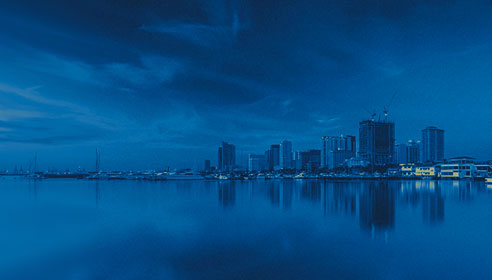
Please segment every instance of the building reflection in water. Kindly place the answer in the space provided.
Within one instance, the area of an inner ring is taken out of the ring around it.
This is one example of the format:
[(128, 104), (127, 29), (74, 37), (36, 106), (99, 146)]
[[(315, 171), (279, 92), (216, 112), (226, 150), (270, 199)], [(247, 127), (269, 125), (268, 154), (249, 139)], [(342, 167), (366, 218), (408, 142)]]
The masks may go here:
[(231, 207), (235, 204), (236, 194), (236, 185), (235, 187), (236, 182), (235, 181), (231, 181), (229, 182), (218, 182), (218, 198), (220, 205), (224, 207), (224, 208)]
[(464, 201), (469, 201), (473, 199), (471, 192), (472, 182), (470, 181), (455, 181), (453, 185), (454, 186), (455, 186), (457, 182), (458, 190), (458, 194), (459, 200)]
[[(323, 211), (323, 215), (348, 216), (358, 220), (361, 230), (368, 232), (374, 236), (384, 233), (384, 237), (395, 228), (396, 208), (409, 206), (421, 213), (423, 223), (433, 225), (443, 223), (445, 219), (446, 199), (453, 201), (469, 201), (481, 193), (487, 194), (492, 192), (492, 185), (487, 185), (481, 182), (465, 181), (445, 181), (423, 180), (393, 181), (333, 181), (311, 180), (272, 180), (262, 181), (258, 180), (246, 182), (236, 181), (214, 182), (217, 188), (219, 204), (225, 208), (233, 206), (238, 196), (246, 196), (250, 199), (265, 199), (272, 207), (281, 207), (285, 210), (295, 209), (299, 207), (306, 207), (306, 202), (310, 203), (313, 211)], [(100, 199), (96, 187), (96, 200)]]
[(418, 208), (420, 201), (420, 192), (421, 188), (420, 181), (402, 181), (401, 184), (401, 198), (404, 200), (402, 201), (408, 204), (414, 208)]
[(29, 197), (33, 199), (33, 200), (37, 200), (38, 194), (38, 180), (34, 179), (35, 180), (29, 180), (28, 183), (28, 189)]
[(388, 186), (388, 181), (382, 181), (378, 182), (370, 182), (365, 186), (360, 194), (359, 216), (361, 229), (373, 232), (384, 232), (388, 230), (393, 229), (395, 221), (395, 190)]
[(441, 187), (438, 182), (434, 181), (427, 181), (427, 187), (422, 188), (422, 208), (423, 218), (424, 222), (431, 224), (442, 222), (444, 219), (444, 198), (442, 192)]
[(360, 188), (360, 183), (355, 182), (342, 181), (344, 182), (323, 182), (323, 205), (325, 214), (330, 213), (343, 214), (353, 216), (355, 216), (357, 211), (358, 205), (357, 193)]
[(292, 206), (293, 197), (294, 187), (294, 181), (292, 180), (287, 180), (283, 182), (282, 187), (282, 204), (284, 209), (290, 209)]
[(319, 180), (303, 180), (301, 184), (301, 197), (308, 200), (315, 201), (320, 201), (321, 199), (321, 184)]
[(100, 195), (100, 191), (99, 182), (100, 181), (96, 180), (94, 189), (95, 193), (95, 202), (96, 208), (99, 207)]
[(272, 205), (277, 206), (281, 205), (280, 204), (280, 182), (276, 181), (269, 181), (268, 184), (268, 196)]

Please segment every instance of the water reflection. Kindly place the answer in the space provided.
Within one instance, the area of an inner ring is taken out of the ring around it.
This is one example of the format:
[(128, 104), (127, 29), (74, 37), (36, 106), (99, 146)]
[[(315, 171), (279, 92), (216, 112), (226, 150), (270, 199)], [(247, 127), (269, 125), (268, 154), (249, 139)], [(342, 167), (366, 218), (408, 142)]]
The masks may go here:
[(320, 181), (316, 180), (303, 180), (305, 181), (301, 181), (301, 194), (302, 198), (315, 202), (317, 202), (321, 200), (321, 185)]
[(268, 196), (272, 205), (275, 206), (279, 206), (280, 204), (280, 188), (279, 181), (269, 181), (270, 183), (268, 187)]
[(382, 182), (372, 182), (364, 187), (360, 197), (360, 224), (361, 228), (372, 232), (377, 231), (385, 231), (394, 227), (395, 219), (395, 193), (394, 189), (389, 187), (387, 181)]
[(354, 216), (358, 208), (358, 201), (359, 192), (357, 191), (360, 187), (360, 184), (354, 184), (352, 188), (350, 183), (346, 181), (344, 182), (333, 182), (332, 184), (324, 183), (324, 207), (325, 215), (328, 211), (334, 213), (339, 213)]
[[(36, 274), (51, 279), (133, 279), (209, 279), (226, 279), (237, 278), (238, 273), (252, 274), (244, 279), (397, 279), (436, 278), (434, 272), (446, 279), (454, 278), (465, 279), (467, 275), (490, 276), (491, 259), (487, 257), (492, 249), (488, 235), (492, 226), (492, 187), (479, 182), (464, 181), (334, 181), (299, 180), (163, 182), (96, 182), (61, 180), (3, 182), (0, 192), (0, 227), (8, 230), (0, 231), (0, 248), (5, 254), (0, 256), (0, 279), (35, 279)], [(469, 273), (456, 276), (447, 269), (449, 264), (460, 265)], [(14, 277), (2, 277), (8, 269)], [(87, 277), (79, 275), (82, 266)], [(388, 259), (395, 269), (388, 269)], [(32, 256), (43, 256), (43, 262)]]
[(458, 185), (458, 192), (459, 200), (464, 201), (469, 201), (473, 199), (471, 186), (473, 182), (469, 181), (465, 181)]
[(290, 209), (292, 205), (293, 200), (294, 186), (294, 182), (292, 181), (284, 181), (282, 185), (282, 196), (283, 208), (286, 209)]
[(432, 224), (441, 223), (444, 219), (444, 198), (441, 192), (441, 187), (437, 185), (437, 187), (422, 191), (422, 208), (423, 218), (424, 222)]
[(235, 182), (231, 182), (230, 184), (223, 184), (221, 181), (218, 186), (218, 199), (221, 205), (225, 208), (231, 207), (235, 204), (236, 196), (236, 189)]
[(273, 180), (271, 181), (243, 182), (218, 182), (217, 192), (220, 204), (225, 208), (233, 206), (238, 195), (242, 196), (244, 192), (236, 193), (237, 188), (241, 189), (247, 186), (250, 199), (254, 200), (265, 195), (273, 208), (281, 207), (287, 211), (300, 205), (303, 201), (321, 205), (324, 215), (338, 215), (358, 217), (360, 229), (372, 233), (391, 231), (395, 226), (397, 205), (408, 206), (421, 209), (423, 223), (434, 225), (443, 223), (445, 215), (446, 192), (456, 201), (472, 201), (474, 193), (484, 192), (487, 188), (492, 189), (492, 186), (470, 181), (433, 181), (429, 180), (419, 181), (333, 181), (305, 180), (291, 180), (281, 181)]

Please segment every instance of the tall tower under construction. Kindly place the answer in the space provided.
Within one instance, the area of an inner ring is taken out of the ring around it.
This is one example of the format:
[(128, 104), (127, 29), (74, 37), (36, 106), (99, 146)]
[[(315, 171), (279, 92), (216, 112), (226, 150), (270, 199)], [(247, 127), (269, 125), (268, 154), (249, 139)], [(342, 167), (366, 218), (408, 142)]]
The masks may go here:
[(394, 122), (388, 121), (387, 118), (382, 121), (377, 121), (373, 119), (362, 121), (360, 122), (359, 135), (359, 156), (374, 166), (381, 166), (389, 164), (393, 162), (395, 142), (395, 126)]

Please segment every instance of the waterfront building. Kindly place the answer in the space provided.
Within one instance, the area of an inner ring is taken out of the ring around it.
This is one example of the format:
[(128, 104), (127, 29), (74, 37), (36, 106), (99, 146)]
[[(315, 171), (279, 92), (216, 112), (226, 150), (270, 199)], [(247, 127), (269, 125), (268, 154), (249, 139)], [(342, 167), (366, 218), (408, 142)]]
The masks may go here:
[(407, 157), (406, 144), (395, 144), (395, 145), (394, 157), (395, 163), (402, 164), (406, 164), (407, 162)]
[(444, 158), (444, 130), (433, 127), (426, 127), (422, 132), (422, 162), (442, 162)]
[(485, 178), (489, 176), (489, 174), (492, 174), (492, 167), (490, 164), (481, 162), (483, 163), (477, 163), (475, 164), (476, 168), (476, 172), (475, 177), (478, 178)]
[(248, 171), (261, 171), (265, 169), (266, 162), (265, 159), (265, 155), (250, 154), (248, 160)]
[(294, 154), (294, 162), (293, 164), (295, 169), (297, 170), (301, 170), (302, 168), (301, 151), (295, 151)]
[(268, 152), (268, 169), (271, 170), (276, 170), (280, 169), (280, 145), (276, 144), (272, 145), (271, 145), (270, 149)]
[(366, 160), (360, 157), (354, 157), (345, 161), (344, 165), (345, 165), (349, 168), (360, 168), (367, 167), (370, 163)]
[(311, 150), (307, 151), (300, 151), (296, 152), (296, 169), (298, 170), (302, 170), (312, 172), (316, 171), (320, 167), (321, 159), (321, 151), (319, 150)]
[(293, 167), (292, 164), (292, 142), (286, 140), (282, 140), (280, 144), (280, 167), (283, 169), (289, 169)]
[(470, 178), (474, 177), (476, 172), (475, 159), (470, 157), (456, 157), (449, 160), (441, 165), (440, 177), (446, 179), (457, 179)]
[(420, 141), (417, 141), (409, 140), (408, 143), (402, 144), (396, 144), (395, 147), (394, 157), (395, 163), (402, 164), (412, 163), (416, 163), (420, 162)]
[(411, 177), (409, 176), (414, 176), (414, 172), (415, 166), (414, 164), (400, 164), (400, 172), (402, 176), (406, 176)]
[(205, 160), (204, 163), (204, 171), (209, 172), (211, 169), (211, 164), (210, 160)]
[(393, 162), (395, 139), (395, 123), (385, 120), (383, 121), (368, 120), (360, 122), (359, 135), (359, 156), (371, 163), (373, 165), (380, 166), (389, 164)]
[(218, 169), (222, 171), (232, 171), (236, 163), (236, 149), (235, 145), (227, 143), (228, 142), (222, 142), (222, 146), (218, 148)]
[(418, 166), (416, 167), (415, 168), (414, 174), (416, 177), (431, 178), (435, 177), (437, 176), (436, 167), (434, 166)]
[(355, 136), (346, 136), (343, 135), (339, 136), (323, 136), (321, 140), (322, 144), (321, 155), (321, 167), (325, 167), (331, 169), (342, 166), (346, 160), (355, 157), (356, 151)]

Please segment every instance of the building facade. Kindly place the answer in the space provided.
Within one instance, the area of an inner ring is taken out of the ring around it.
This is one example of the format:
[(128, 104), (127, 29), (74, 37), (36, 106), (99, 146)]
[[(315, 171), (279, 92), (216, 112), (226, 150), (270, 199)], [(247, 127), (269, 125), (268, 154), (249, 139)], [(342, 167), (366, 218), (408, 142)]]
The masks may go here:
[(211, 164), (210, 160), (204, 160), (204, 171), (209, 172), (211, 169)]
[(235, 145), (230, 144), (226, 142), (222, 142), (222, 146), (218, 148), (218, 169), (222, 171), (232, 171), (236, 163), (236, 149)]
[(444, 130), (433, 127), (426, 127), (422, 132), (422, 162), (440, 162), (444, 160)]
[(272, 145), (271, 145), (270, 149), (268, 152), (268, 169), (271, 170), (276, 170), (280, 169), (280, 145), (276, 144)]
[(248, 171), (261, 171), (265, 169), (266, 162), (265, 159), (265, 155), (250, 154), (248, 160)]
[(292, 142), (286, 140), (282, 140), (280, 144), (280, 167), (283, 169), (289, 169), (293, 167), (292, 164)]
[(446, 179), (457, 179), (470, 178), (474, 177), (477, 170), (475, 163), (475, 159), (470, 157), (458, 157), (450, 159), (445, 163), (441, 164), (441, 170), (440, 177)]
[(394, 122), (368, 120), (360, 122), (359, 135), (359, 156), (373, 165), (381, 166), (392, 163), (393, 161), (395, 142), (395, 126)]
[(321, 167), (331, 169), (342, 166), (346, 160), (352, 158), (356, 156), (356, 143), (355, 136), (346, 136), (343, 135), (339, 136), (323, 136), (321, 140), (322, 144), (321, 155)]
[(311, 150), (307, 151), (297, 151), (295, 155), (296, 169), (311, 172), (313, 172), (320, 168), (321, 162), (321, 151), (319, 150)]
[(416, 163), (420, 162), (420, 149), (421, 145), (420, 141), (416, 141), (410, 140), (405, 144), (396, 144), (395, 146), (395, 150), (394, 157), (395, 163), (401, 164)]

